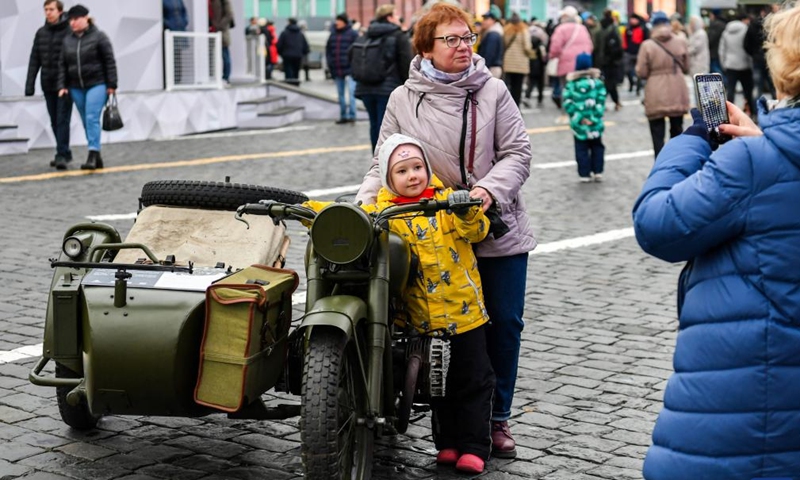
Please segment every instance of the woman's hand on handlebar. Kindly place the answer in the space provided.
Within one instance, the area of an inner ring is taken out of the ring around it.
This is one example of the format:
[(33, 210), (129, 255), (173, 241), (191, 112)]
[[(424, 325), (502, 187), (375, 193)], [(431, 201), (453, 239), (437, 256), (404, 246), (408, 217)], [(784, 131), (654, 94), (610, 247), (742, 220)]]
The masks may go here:
[(484, 212), (485, 212), (490, 208), (493, 203), (493, 198), (489, 192), (485, 188), (481, 187), (475, 187), (470, 191), (469, 196), (474, 199), (479, 199), (483, 201), (481, 206)]
[(763, 133), (751, 118), (732, 102), (726, 102), (730, 124), (720, 124), (719, 129), (720, 133), (734, 137), (757, 136), (763, 135)]

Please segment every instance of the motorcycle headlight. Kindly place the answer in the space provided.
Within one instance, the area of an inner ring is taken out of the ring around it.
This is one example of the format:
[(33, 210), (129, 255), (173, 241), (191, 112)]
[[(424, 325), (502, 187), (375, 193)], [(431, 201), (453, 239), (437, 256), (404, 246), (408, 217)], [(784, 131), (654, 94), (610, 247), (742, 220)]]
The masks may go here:
[(65, 254), (71, 258), (74, 259), (80, 256), (83, 252), (84, 247), (81, 241), (76, 237), (71, 236), (65, 239), (62, 246), (62, 249)]
[(350, 203), (333, 203), (320, 211), (314, 220), (310, 233), (315, 251), (328, 261), (337, 264), (351, 263), (363, 255), (369, 248), (373, 239), (372, 223), (368, 215), (360, 208)]

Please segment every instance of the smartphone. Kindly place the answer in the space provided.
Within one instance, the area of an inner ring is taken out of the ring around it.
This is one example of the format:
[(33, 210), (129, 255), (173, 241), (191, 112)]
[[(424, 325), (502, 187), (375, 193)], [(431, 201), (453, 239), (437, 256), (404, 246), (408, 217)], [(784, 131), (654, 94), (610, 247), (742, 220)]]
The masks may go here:
[(708, 129), (709, 138), (719, 144), (724, 143), (733, 138), (729, 135), (720, 134), (718, 127), (724, 123), (730, 123), (727, 111), (726, 98), (724, 83), (721, 75), (717, 73), (711, 73), (707, 74), (695, 74), (694, 79), (696, 97), (699, 110)]

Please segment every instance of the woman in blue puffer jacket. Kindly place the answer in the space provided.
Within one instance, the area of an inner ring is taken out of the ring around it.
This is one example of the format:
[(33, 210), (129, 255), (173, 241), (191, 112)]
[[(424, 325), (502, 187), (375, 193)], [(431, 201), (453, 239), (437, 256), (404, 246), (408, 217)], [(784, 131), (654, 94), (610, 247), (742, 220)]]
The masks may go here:
[(800, 42), (800, 4), (766, 19), (768, 63), (778, 90), (779, 104), (768, 107), (764, 98), (760, 102), (759, 121), (764, 135), (735, 105), (727, 104), (732, 124), (723, 126), (719, 130), (737, 137), (712, 153), (701, 118), (683, 134), (671, 140), (659, 156), (633, 211), (636, 238), (644, 251), (670, 262), (689, 261), (680, 276), (678, 290), (679, 331), (676, 342), (673, 373), (664, 392), (664, 407), (656, 421), (652, 445), (643, 464), (646, 480), (746, 480), (766, 478), (800, 479), (800, 134)]

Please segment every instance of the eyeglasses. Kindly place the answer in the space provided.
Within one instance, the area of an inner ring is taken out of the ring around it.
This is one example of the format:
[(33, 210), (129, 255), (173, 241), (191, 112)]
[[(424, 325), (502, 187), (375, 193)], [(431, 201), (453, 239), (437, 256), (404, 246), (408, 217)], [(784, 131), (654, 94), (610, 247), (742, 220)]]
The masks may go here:
[(470, 46), (474, 45), (477, 39), (477, 34), (472, 33), (461, 37), (454, 35), (450, 35), (438, 37), (434, 37), (434, 39), (441, 39), (445, 41), (447, 47), (452, 48), (457, 48), (462, 41), (466, 46)]

